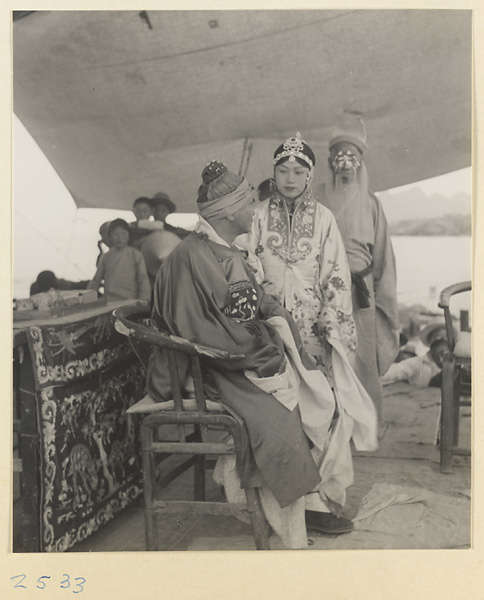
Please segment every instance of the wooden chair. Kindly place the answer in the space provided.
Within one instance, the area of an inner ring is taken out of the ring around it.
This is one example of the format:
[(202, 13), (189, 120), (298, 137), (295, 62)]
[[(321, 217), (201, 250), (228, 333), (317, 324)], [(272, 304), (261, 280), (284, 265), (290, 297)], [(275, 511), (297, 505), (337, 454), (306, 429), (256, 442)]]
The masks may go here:
[[(472, 290), (470, 281), (446, 287), (441, 293), (438, 305), (444, 310), (448, 347), (443, 359), (442, 376), (441, 407), (440, 438), (440, 469), (442, 473), (451, 473), (453, 455), (470, 455), (470, 450), (458, 447), (459, 439), (459, 419), (461, 406), (470, 406), (471, 387), (470, 379), (465, 376), (469, 373), (471, 365), (471, 332), (461, 331), (455, 336), (450, 309), (451, 296)], [(469, 399), (462, 399), (463, 395)]]
[[(153, 326), (147, 326), (146, 321), (150, 316), (148, 303), (141, 301), (116, 309), (113, 314), (116, 330), (128, 337), (138, 358), (145, 368), (154, 345), (168, 352), (170, 376), (173, 400), (158, 405), (146, 397), (131, 412), (151, 413), (142, 417), (141, 425), (141, 440), (143, 463), (146, 541), (147, 550), (158, 550), (157, 513), (228, 515), (249, 514), (257, 550), (270, 550), (269, 541), (270, 529), (263, 512), (258, 488), (245, 488), (246, 503), (205, 502), (205, 474), (208, 456), (215, 457), (234, 453), (238, 463), (241, 458), (242, 449), (248, 447), (249, 442), (246, 427), (226, 411), (221, 404), (206, 399), (203, 387), (201, 357), (228, 358), (229, 354), (222, 350), (190, 342), (185, 339), (161, 332)], [(157, 499), (159, 489), (192, 466), (194, 467), (194, 500), (170, 501)], [(178, 381), (177, 360), (183, 353), (189, 359), (189, 372), (193, 380), (195, 398), (183, 398), (183, 382)], [(156, 457), (162, 457), (177, 455), (190, 456), (169, 475), (160, 480)], [(225, 431), (233, 441), (233, 445), (226, 442), (209, 441), (208, 433), (213, 428)], [(160, 429), (167, 425), (176, 426), (177, 440), (157, 440)]]

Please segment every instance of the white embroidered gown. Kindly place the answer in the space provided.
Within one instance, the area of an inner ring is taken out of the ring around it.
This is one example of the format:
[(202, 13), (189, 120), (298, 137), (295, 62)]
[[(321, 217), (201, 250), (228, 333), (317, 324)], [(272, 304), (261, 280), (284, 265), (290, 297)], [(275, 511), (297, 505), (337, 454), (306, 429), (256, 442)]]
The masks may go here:
[[(338, 341), (349, 356), (354, 353), (356, 345), (356, 331), (352, 314), (351, 291), (351, 278), (343, 242), (331, 211), (319, 203), (312, 197), (299, 198), (291, 220), (285, 201), (276, 194), (258, 204), (250, 233), (236, 239), (237, 245), (249, 252), (248, 261), (260, 269), (258, 275), (264, 289), (290, 311), (299, 328), (304, 346), (329, 379), (332, 380), (331, 357), (332, 341)], [(253, 254), (261, 261), (254, 260)]]

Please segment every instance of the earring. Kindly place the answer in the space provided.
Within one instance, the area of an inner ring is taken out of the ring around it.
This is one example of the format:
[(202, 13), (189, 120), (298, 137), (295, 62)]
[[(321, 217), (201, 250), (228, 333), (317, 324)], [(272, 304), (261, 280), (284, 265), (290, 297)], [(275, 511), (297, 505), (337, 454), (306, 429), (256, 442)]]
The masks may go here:
[(308, 173), (306, 185), (305, 196), (307, 198), (309, 198), (313, 196), (312, 185), (311, 185), (313, 177), (312, 172), (311, 172), (309, 173)]
[(311, 183), (310, 183), (306, 186), (305, 197), (308, 198), (309, 198), (313, 196), (313, 193)]
[(275, 192), (276, 188), (276, 185), (275, 180), (272, 176), (269, 181), (270, 186), (269, 184), (270, 190), (271, 192)]

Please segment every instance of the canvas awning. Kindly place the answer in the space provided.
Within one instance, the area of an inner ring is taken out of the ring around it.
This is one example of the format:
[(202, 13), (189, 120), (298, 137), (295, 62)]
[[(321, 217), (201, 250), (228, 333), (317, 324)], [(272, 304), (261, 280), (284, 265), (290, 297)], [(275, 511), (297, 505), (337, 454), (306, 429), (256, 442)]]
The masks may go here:
[(14, 110), (56, 170), (79, 207), (130, 208), (135, 197), (166, 191), (183, 211), (192, 211), (202, 167), (214, 157), (223, 160), (232, 170), (241, 170), (255, 185), (272, 174), (272, 154), (279, 143), (298, 130), (316, 152), (316, 184), (321, 183), (317, 167), (326, 160), (328, 135), (338, 114), (347, 109), (364, 116), (370, 148), (366, 158), (373, 190), (377, 191), (417, 181), (471, 165), (471, 10), (368, 10), (356, 11), (310, 10), (251, 11), (213, 11), (41, 11), (18, 13), (13, 26)]

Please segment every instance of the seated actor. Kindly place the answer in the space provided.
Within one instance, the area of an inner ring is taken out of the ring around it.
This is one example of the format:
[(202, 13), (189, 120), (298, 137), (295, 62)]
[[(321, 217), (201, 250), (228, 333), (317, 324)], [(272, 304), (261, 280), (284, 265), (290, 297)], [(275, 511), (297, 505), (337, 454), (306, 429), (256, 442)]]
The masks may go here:
[[(224, 349), (238, 358), (205, 361), (203, 365), (207, 390), (211, 390), (211, 397), (220, 401), (244, 420), (248, 430), (251, 447), (237, 474), (234, 469), (222, 469), (223, 475), (237, 479), (236, 489), (259, 486), (266, 518), (287, 547), (298, 548), (307, 546), (306, 526), (319, 532), (331, 534), (349, 532), (354, 528), (352, 522), (340, 515), (345, 502), (345, 490), (353, 481), (350, 438), (359, 449), (372, 450), (376, 449), (376, 413), (370, 398), (356, 379), (347, 382), (348, 389), (354, 387), (354, 403), (350, 411), (341, 405), (322, 372), (300, 353), (301, 343), (297, 329), (288, 312), (274, 300), (263, 293), (242, 254), (232, 243), (237, 236), (250, 230), (255, 207), (255, 191), (244, 178), (231, 172), (221, 162), (213, 161), (203, 171), (197, 201), (200, 218), (195, 230), (170, 253), (159, 271), (154, 288), (152, 320), (160, 328), (178, 336)], [(148, 391), (153, 400), (163, 401), (171, 398), (166, 355), (158, 347), (152, 356), (148, 374)], [(182, 380), (187, 366), (181, 360), (178, 366)], [(222, 480), (226, 492), (235, 483)]]

